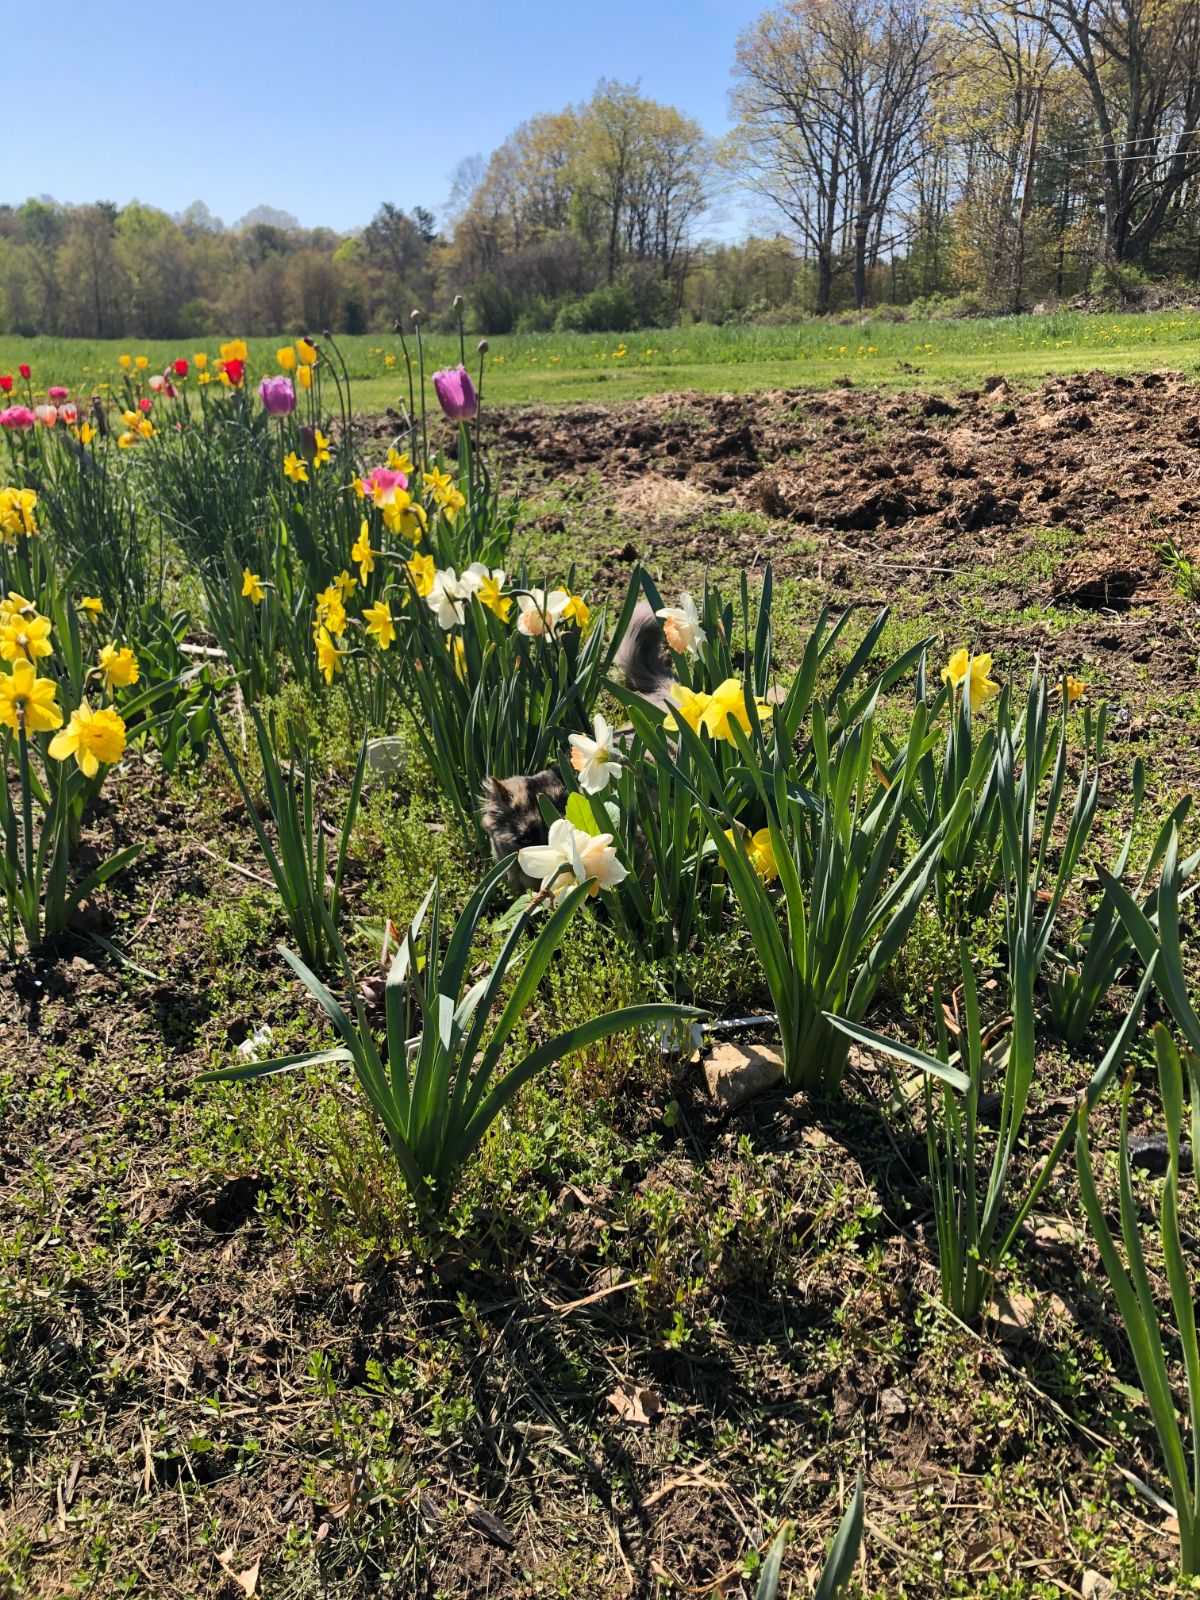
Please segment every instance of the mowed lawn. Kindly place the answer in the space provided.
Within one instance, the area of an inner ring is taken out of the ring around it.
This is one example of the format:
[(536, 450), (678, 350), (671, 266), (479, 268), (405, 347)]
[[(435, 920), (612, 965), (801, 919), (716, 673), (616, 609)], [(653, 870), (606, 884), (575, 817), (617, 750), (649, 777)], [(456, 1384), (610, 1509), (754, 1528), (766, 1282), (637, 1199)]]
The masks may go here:
[[(1052, 373), (1081, 370), (1134, 371), (1164, 367), (1200, 372), (1200, 309), (1132, 315), (1059, 312), (1043, 316), (905, 322), (865, 321), (813, 322), (783, 327), (691, 327), (618, 334), (515, 334), (491, 338), (485, 373), (486, 396), (495, 403), (617, 401), (670, 390), (719, 392), (802, 386), (824, 387), (847, 377), (857, 385), (924, 389), (970, 384), (998, 371), (1012, 381), (1032, 381)], [(146, 356), (149, 372), (162, 371), (175, 357), (218, 353), (218, 338), (136, 341), (42, 339), (4, 335), (0, 337), (0, 373), (15, 373), (21, 362), (31, 365), (36, 395), (56, 383), (84, 396), (120, 379), (119, 355)], [(351, 382), (354, 408), (375, 411), (406, 401), (405, 354), (397, 335), (339, 336), (335, 346)], [(424, 341), (425, 371), (458, 362), (458, 336), (434, 334)], [(248, 340), (252, 378), (277, 369), (275, 353), (286, 336)], [(469, 366), (478, 374), (477, 337), (465, 340)], [(415, 341), (409, 339), (409, 358), (417, 362)]]

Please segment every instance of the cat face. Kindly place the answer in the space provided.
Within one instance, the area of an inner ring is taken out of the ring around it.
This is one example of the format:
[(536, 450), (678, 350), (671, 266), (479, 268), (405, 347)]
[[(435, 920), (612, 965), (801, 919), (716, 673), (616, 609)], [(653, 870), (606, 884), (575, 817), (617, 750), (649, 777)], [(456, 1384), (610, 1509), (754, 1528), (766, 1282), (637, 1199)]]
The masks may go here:
[[(551, 768), (532, 775), (509, 778), (489, 777), (481, 797), (481, 822), (490, 842), (494, 859), (498, 860), (524, 848), (546, 844), (548, 828), (538, 801), (543, 794), (558, 811), (562, 812), (566, 801), (565, 783), (558, 771)], [(528, 879), (514, 865), (513, 880), (523, 885), (534, 886), (533, 880)]]

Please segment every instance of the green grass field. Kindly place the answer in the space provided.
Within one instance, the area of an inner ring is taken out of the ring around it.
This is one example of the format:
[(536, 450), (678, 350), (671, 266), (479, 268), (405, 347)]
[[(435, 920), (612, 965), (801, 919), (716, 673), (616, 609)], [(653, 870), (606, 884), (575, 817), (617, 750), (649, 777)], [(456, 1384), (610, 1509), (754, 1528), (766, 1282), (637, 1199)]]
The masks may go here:
[[(617, 401), (666, 390), (745, 391), (762, 388), (827, 385), (845, 375), (865, 386), (939, 388), (973, 383), (995, 371), (1013, 381), (1032, 381), (1050, 373), (1077, 370), (1137, 371), (1161, 366), (1200, 370), (1200, 312), (1178, 311), (1139, 315), (1060, 313), (1042, 316), (923, 322), (814, 322), (786, 327), (698, 327), (602, 335), (556, 334), (499, 336), (490, 341), (485, 392), (494, 403)], [(172, 358), (202, 350), (216, 356), (218, 339), (142, 342), (1, 338), (0, 373), (14, 372), (21, 361), (31, 364), (37, 391), (57, 383), (86, 394), (117, 377), (119, 354), (146, 355), (150, 371), (161, 371)], [(352, 381), (355, 408), (377, 410), (404, 397), (403, 352), (395, 335), (363, 335), (337, 340)], [(425, 343), (427, 371), (458, 360), (458, 338), (438, 334)], [(275, 350), (283, 338), (249, 340), (252, 373), (276, 371)]]

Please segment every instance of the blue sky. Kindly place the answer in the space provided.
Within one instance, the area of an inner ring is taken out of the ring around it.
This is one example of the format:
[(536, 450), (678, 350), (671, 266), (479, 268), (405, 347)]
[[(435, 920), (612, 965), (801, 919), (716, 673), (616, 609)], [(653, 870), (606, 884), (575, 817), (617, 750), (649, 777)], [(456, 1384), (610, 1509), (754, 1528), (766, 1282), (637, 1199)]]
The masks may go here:
[[(292, 212), (306, 225), (324, 224), (343, 230), (367, 222), (381, 199), (440, 211), (455, 164), (476, 152), (487, 155), (520, 120), (589, 96), (600, 76), (640, 83), (643, 94), (677, 105), (714, 135), (727, 130), (729, 75), (737, 36), (764, 8), (766, 0), (457, 0), (451, 4), (253, 0), (158, 0), (145, 8), (67, 2), (58, 6), (8, 6), (0, 55), (5, 60), (9, 110), (24, 125), (18, 157), (0, 168), (0, 202), (47, 194), (65, 202), (142, 200), (176, 213), (198, 198), (227, 223), (261, 202)], [(727, 236), (741, 231), (742, 213), (726, 202), (708, 231)]]

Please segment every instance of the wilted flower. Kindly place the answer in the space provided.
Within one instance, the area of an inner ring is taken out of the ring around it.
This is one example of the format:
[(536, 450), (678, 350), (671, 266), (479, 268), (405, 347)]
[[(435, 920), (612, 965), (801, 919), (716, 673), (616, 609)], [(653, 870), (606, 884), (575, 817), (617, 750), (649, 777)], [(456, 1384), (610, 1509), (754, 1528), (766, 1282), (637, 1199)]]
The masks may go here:
[(36, 424), (37, 418), (31, 409), (22, 405), (14, 405), (0, 412), (0, 426), (11, 429), (19, 430), (32, 429)]
[(56, 685), (52, 679), (37, 679), (35, 666), (24, 656), (14, 660), (10, 673), (0, 673), (0, 724), (17, 733), (33, 733), (51, 731), (62, 726), (62, 712), (56, 702)]
[(571, 763), (578, 776), (580, 787), (585, 793), (596, 794), (606, 788), (611, 778), (620, 768), (613, 755), (615, 739), (614, 730), (601, 714), (596, 713), (593, 721), (594, 739), (578, 733), (570, 735), (569, 742), (572, 748)]
[(578, 884), (590, 881), (593, 896), (602, 888), (616, 887), (627, 875), (627, 870), (619, 860), (608, 833), (593, 835), (575, 827), (565, 819), (559, 819), (550, 825), (546, 845), (523, 848), (518, 854), (518, 866), (527, 877), (538, 880), (542, 890), (553, 890), (554, 898), (559, 899)]
[(444, 413), (449, 420), (457, 422), (473, 419), (478, 411), (478, 398), (471, 378), (465, 367), (461, 364), (455, 368), (434, 372), (432, 382)]
[(101, 764), (110, 765), (119, 760), (126, 749), (126, 726), (119, 714), (112, 707), (103, 707), (94, 711), (85, 700), (72, 714), (68, 726), (56, 735), (49, 745), (50, 757), (62, 761), (73, 755), (85, 777), (95, 777)]
[(261, 576), (253, 572), (246, 566), (243, 570), (243, 585), (241, 593), (243, 597), (250, 598), (253, 604), (257, 605), (262, 603), (265, 597), (265, 590)]
[(276, 375), (263, 378), (259, 386), (259, 396), (266, 412), (273, 416), (284, 416), (294, 411), (296, 403), (295, 391), (290, 379), (282, 375)]
[(957, 689), (969, 678), (968, 692), (971, 712), (977, 714), (986, 702), (1000, 693), (1000, 685), (989, 678), (993, 658), (990, 652), (972, 657), (966, 648), (961, 648), (952, 655), (942, 674), (942, 680)]
[(657, 610), (656, 615), (663, 623), (663, 631), (669, 648), (677, 654), (690, 653), (695, 654), (707, 640), (691, 593), (684, 592), (677, 607), (667, 607)]

